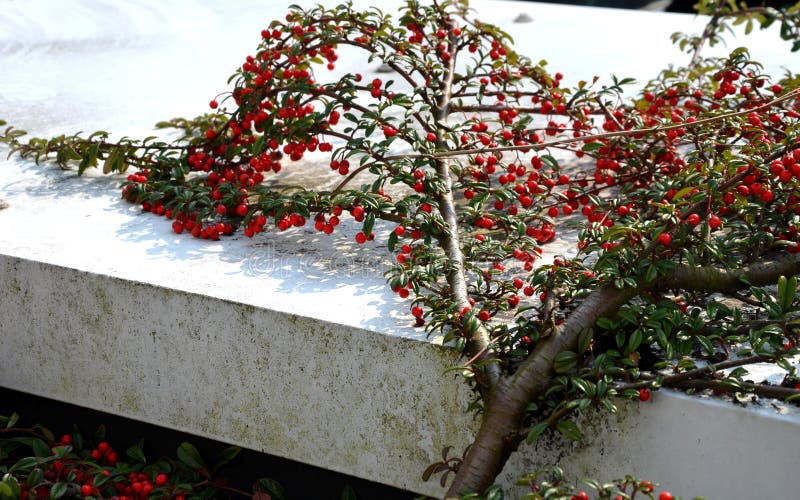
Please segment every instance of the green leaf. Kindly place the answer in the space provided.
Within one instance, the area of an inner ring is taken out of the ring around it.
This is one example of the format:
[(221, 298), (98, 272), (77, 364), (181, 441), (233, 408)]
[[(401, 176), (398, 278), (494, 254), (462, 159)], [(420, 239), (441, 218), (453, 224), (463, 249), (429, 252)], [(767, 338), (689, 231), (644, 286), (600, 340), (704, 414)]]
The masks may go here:
[(574, 422), (569, 420), (560, 420), (557, 425), (557, 430), (563, 435), (569, 439), (576, 441), (580, 441), (584, 439), (583, 434)]
[(357, 500), (357, 497), (354, 490), (353, 489), (348, 483), (344, 488), (341, 495), (341, 500)]
[(100, 474), (98, 474), (94, 477), (93, 482), (93, 486), (98, 488), (100, 487), (108, 481), (109, 481), (112, 476), (110, 475)]
[(593, 332), (594, 334), (593, 328), (586, 328), (580, 332), (578, 343), (578, 352), (583, 353), (587, 350), (590, 344), (593, 337)]
[(628, 340), (628, 352), (632, 352), (637, 350), (641, 343), (643, 338), (642, 330), (637, 328), (638, 329), (634, 330)]
[(78, 175), (82, 175), (87, 168), (97, 166), (97, 160), (99, 152), (100, 143), (95, 143), (90, 146), (89, 150), (84, 152), (83, 158), (79, 165), (78, 170)]
[(196, 470), (204, 468), (205, 464), (196, 448), (190, 443), (184, 442), (177, 448), (177, 456), (180, 461), (192, 469)]
[(575, 352), (569, 351), (562, 351), (556, 355), (553, 364), (554, 370), (558, 373), (564, 373), (574, 368), (577, 363), (578, 356)]
[(20, 470), (23, 471), (39, 464), (40, 460), (35, 457), (26, 457), (21, 459), (12, 466), (9, 470), (10, 473), (16, 470)]
[(143, 443), (140, 441), (139, 443), (130, 447), (126, 451), (126, 455), (132, 460), (143, 464), (147, 462), (146, 457), (143, 451)]
[(497, 486), (492, 486), (485, 496), (485, 500), (504, 500), (504, 494), (501, 488)]
[(539, 156), (544, 165), (556, 171), (558, 171), (560, 167), (557, 160), (551, 155), (547, 154)]
[(28, 486), (32, 487), (40, 483), (43, 479), (43, 471), (37, 467), (32, 470), (29, 474), (26, 481)]
[(241, 448), (237, 446), (232, 446), (224, 449), (218, 456), (215, 463), (214, 468), (217, 469), (227, 464), (237, 456), (241, 452)]
[(715, 351), (710, 339), (704, 336), (697, 336), (696, 339), (703, 347), (706, 352), (709, 356), (714, 355)]
[(34, 439), (31, 443), (31, 447), (34, 454), (39, 457), (47, 457), (51, 455), (51, 450), (49, 446), (45, 442), (40, 439)]
[(396, 245), (398, 241), (398, 237), (396, 233), (393, 230), (389, 235), (387, 244), (389, 252), (394, 252)]
[(96, 443), (100, 442), (105, 441), (106, 435), (106, 428), (104, 424), (100, 424), (102, 425), (99, 425), (94, 434), (94, 439)]
[(4, 482), (0, 482), (0, 496), (4, 497), (13, 498), (13, 491), (9, 485)]
[(63, 482), (58, 482), (54, 484), (51, 488), (50, 493), (50, 499), (57, 499), (62, 497), (66, 494), (68, 487), (68, 483), (61, 481)]
[(375, 215), (371, 212), (366, 214), (363, 226), (363, 232), (368, 238), (372, 232), (374, 226), (375, 220)]
[(6, 424), (6, 428), (12, 428), (16, 424), (19, 419), (19, 414), (15, 412), (8, 418), (8, 420)]
[[(34, 429), (38, 431), (43, 435), (45, 439), (51, 442), (55, 442), (56, 440), (54, 434), (47, 428), (39, 424), (35, 424), (37, 425), (34, 425)], [(48, 454), (49, 456), (49, 452), (48, 450)]]
[(798, 281), (796, 275), (788, 279), (784, 276), (781, 276), (778, 280), (778, 297), (783, 314), (787, 312), (791, 309), (791, 306), (795, 299)]
[(527, 443), (530, 444), (534, 442), (548, 427), (547, 422), (541, 422), (533, 427), (529, 432), (526, 439)]
[(596, 391), (594, 385), (587, 381), (577, 377), (571, 379), (573, 384), (582, 392), (589, 396), (594, 396)]
[(284, 489), (277, 481), (267, 478), (262, 478), (257, 481), (253, 487), (254, 491), (266, 493), (270, 495), (273, 500), (288, 500)]

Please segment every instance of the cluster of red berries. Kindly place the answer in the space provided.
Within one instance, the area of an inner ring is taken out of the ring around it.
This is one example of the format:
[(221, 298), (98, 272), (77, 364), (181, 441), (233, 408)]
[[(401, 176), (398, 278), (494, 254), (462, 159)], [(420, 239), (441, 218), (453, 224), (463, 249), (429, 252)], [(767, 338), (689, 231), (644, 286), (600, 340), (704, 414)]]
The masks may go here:
[[(69, 485), (60, 495), (70, 494), (74, 497), (93, 497), (108, 498), (112, 500), (144, 500), (152, 497), (156, 489), (160, 489), (158, 496), (175, 500), (184, 500), (184, 494), (170, 487), (170, 480), (167, 474), (163, 473), (146, 474), (141, 472), (130, 472), (123, 476), (114, 469), (118, 466), (118, 456), (109, 443), (104, 441), (99, 443), (88, 454), (90, 461), (68, 454), (42, 465), (42, 483), (33, 484), (29, 481), (19, 482), (21, 500), (51, 498), (56, 484)], [(73, 437), (67, 434), (62, 437), (53, 449), (53, 454), (56, 455), (56, 447), (73, 447)], [(104, 481), (98, 481), (96, 476), (105, 476)]]
[[(644, 480), (635, 485), (637, 491), (640, 491), (648, 495), (652, 494), (654, 490), (654, 486), (650, 481)], [(589, 500), (590, 496), (584, 491), (579, 491), (571, 496), (569, 500)], [(658, 495), (658, 500), (673, 500), (673, 495), (667, 491), (663, 491)], [(625, 497), (618, 495), (613, 498), (613, 500), (624, 500)]]

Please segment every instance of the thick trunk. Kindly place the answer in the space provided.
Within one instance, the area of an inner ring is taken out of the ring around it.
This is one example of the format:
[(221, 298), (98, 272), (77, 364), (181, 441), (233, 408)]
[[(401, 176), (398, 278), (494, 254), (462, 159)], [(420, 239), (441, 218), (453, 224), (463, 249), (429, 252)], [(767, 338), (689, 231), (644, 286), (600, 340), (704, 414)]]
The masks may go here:
[(485, 405), (484, 416), (475, 441), (460, 468), (453, 483), (447, 493), (447, 498), (457, 498), (461, 492), (481, 492), (493, 483), (496, 476), (502, 469), (516, 442), (514, 437), (522, 426), (527, 405), (549, 387), (553, 373), (553, 361), (559, 352), (576, 349), (581, 332), (593, 327), (599, 318), (611, 314), (639, 291), (634, 289), (601, 288), (591, 293), (563, 324), (547, 339), (540, 343), (534, 351), (520, 366), (514, 374), (496, 385)]
[(581, 332), (593, 327), (599, 318), (612, 315), (625, 303), (644, 289), (694, 289), (709, 292), (732, 292), (748, 286), (744, 280), (754, 285), (774, 283), (781, 275), (791, 276), (800, 273), (800, 254), (787, 254), (768, 259), (739, 270), (728, 270), (709, 268), (678, 267), (668, 275), (641, 288), (616, 289), (609, 287), (597, 289), (586, 297), (581, 304), (555, 332), (538, 346), (513, 375), (500, 381), (485, 401), (484, 415), (476, 438), (447, 493), (446, 498), (458, 498), (461, 492), (482, 492), (491, 485), (513, 451), (516, 442), (514, 438), (522, 427), (527, 404), (546, 391), (553, 375), (553, 360), (559, 352), (576, 349)]

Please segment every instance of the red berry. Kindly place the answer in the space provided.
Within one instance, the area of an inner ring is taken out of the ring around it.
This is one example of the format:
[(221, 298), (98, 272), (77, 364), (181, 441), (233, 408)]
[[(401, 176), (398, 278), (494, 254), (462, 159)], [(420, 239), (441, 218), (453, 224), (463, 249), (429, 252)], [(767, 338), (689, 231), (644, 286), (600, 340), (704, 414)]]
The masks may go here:
[(708, 222), (709, 226), (712, 230), (715, 230), (721, 227), (722, 223), (721, 219), (717, 216), (715, 215), (711, 215)]
[(731, 192), (726, 192), (723, 196), (723, 200), (726, 204), (730, 204), (734, 203), (735, 199), (735, 195)]
[(85, 484), (81, 486), (80, 491), (80, 492), (83, 497), (87, 497), (92, 495), (93, 491), (93, 487), (89, 484)]
[(155, 477), (154, 482), (157, 486), (163, 486), (167, 484), (168, 482), (168, 477), (167, 475), (162, 473), (163, 474), (159, 474)]
[(671, 236), (670, 234), (665, 232), (660, 234), (657, 239), (660, 244), (665, 246), (669, 246), (671, 243)]
[(362, 244), (366, 242), (367, 241), (367, 237), (363, 232), (359, 232), (355, 235), (355, 239), (357, 243)]
[(217, 109), (218, 105), (218, 103), (216, 100), (212, 100), (211, 102), (210, 100), (209, 107), (212, 109)]
[(666, 491), (663, 491), (659, 496), (659, 500), (673, 500), (673, 496), (670, 492)]
[(437, 139), (436, 133), (430, 132), (426, 134), (426, 140), (429, 142), (435, 142)]
[(415, 306), (411, 308), (412, 317), (413, 316), (416, 318), (421, 318), (423, 315), (423, 310), (420, 306)]
[(686, 222), (692, 226), (696, 226), (700, 223), (701, 219), (699, 215), (695, 213), (692, 213), (687, 217)]
[(638, 397), (640, 401), (648, 401), (650, 398), (651, 394), (649, 390), (645, 388), (643, 388), (639, 390), (639, 395)]

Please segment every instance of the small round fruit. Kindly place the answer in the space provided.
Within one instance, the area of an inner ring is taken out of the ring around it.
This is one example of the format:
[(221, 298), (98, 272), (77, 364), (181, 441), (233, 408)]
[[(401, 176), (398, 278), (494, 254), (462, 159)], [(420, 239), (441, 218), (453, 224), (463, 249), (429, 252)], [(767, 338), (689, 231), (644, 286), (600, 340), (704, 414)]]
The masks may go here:
[(645, 388), (641, 388), (643, 389), (639, 389), (639, 395), (638, 397), (640, 401), (644, 402), (649, 400), (651, 396), (651, 392), (647, 389)]

